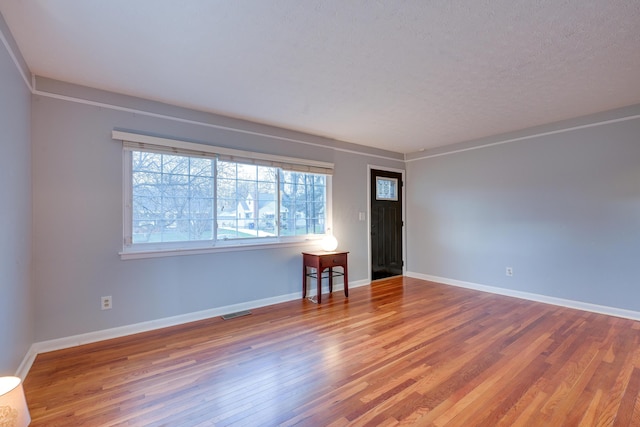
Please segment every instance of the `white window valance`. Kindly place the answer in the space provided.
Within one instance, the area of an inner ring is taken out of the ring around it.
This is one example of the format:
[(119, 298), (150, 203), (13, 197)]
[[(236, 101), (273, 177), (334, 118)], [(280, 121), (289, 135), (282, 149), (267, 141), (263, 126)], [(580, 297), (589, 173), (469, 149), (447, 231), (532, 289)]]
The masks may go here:
[(122, 141), (125, 150), (134, 151), (148, 151), (166, 154), (176, 154), (210, 158), (216, 158), (220, 160), (274, 167), (291, 171), (332, 175), (334, 167), (333, 163), (275, 155), (233, 149), (166, 138), (114, 130), (112, 134), (112, 139)]

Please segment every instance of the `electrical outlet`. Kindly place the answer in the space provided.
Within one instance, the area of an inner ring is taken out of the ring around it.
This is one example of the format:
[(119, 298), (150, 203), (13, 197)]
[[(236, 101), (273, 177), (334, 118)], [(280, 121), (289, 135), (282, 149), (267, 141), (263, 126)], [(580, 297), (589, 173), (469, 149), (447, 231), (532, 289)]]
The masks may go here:
[(509, 277), (513, 276), (513, 268), (511, 267), (506, 267), (506, 276), (511, 276)]
[(103, 310), (107, 310), (112, 308), (112, 296), (102, 296), (101, 299), (101, 309)]

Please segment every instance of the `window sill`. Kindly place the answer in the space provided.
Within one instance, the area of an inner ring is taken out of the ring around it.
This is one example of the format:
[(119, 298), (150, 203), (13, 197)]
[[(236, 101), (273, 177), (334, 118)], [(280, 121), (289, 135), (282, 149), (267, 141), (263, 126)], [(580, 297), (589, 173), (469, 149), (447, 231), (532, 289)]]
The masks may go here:
[(143, 248), (129, 249), (119, 252), (121, 260), (127, 260), (153, 258), (179, 256), (193, 255), (224, 252), (247, 251), (252, 250), (263, 250), (263, 249), (318, 245), (321, 240), (317, 239), (307, 239), (303, 240), (283, 241), (236, 243), (232, 245), (222, 243), (218, 246), (181, 248), (168, 248), (164, 249), (148, 248)]

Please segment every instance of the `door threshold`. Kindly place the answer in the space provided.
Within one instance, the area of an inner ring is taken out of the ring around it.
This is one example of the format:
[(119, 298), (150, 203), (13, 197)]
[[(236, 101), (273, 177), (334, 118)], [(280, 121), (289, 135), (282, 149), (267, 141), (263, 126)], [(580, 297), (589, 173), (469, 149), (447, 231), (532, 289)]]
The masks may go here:
[(389, 279), (393, 278), (402, 277), (405, 275), (403, 274), (397, 274), (399, 275), (395, 275), (371, 280), (371, 283), (375, 282)]

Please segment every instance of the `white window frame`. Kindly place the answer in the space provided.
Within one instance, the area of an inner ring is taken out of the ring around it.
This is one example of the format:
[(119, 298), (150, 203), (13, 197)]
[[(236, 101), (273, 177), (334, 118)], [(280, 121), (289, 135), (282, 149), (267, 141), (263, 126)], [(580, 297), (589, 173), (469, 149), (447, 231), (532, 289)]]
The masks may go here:
[[(317, 244), (326, 235), (322, 234), (249, 238), (222, 240), (192, 241), (133, 244), (131, 240), (133, 223), (132, 218), (133, 197), (132, 192), (132, 151), (153, 151), (149, 147), (184, 156), (195, 155), (218, 158), (231, 161), (247, 162), (300, 172), (325, 174), (326, 178), (326, 222), (325, 229), (328, 234), (332, 228), (332, 181), (333, 163), (244, 151), (171, 139), (157, 137), (114, 130), (112, 134), (112, 139), (123, 142), (123, 247), (119, 254), (122, 259), (133, 259), (232, 251), (251, 250), (276, 246), (278, 247)], [(281, 202), (278, 189), (278, 207)]]

